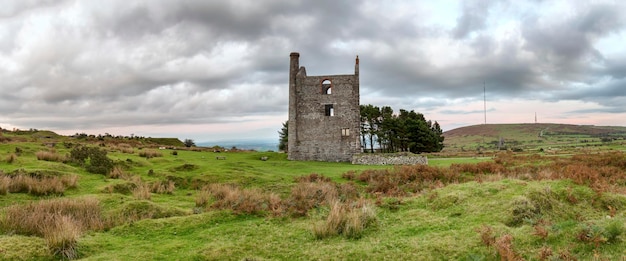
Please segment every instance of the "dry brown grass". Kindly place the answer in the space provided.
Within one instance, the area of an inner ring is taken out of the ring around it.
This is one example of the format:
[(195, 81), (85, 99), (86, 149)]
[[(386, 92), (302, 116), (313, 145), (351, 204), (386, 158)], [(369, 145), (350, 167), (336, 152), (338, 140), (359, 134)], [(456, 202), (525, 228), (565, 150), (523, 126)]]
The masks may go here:
[[(202, 189), (206, 191), (216, 200), (211, 207), (218, 209), (230, 209), (237, 214), (247, 214), (260, 215), (271, 214), (277, 216), (283, 214), (282, 200), (275, 194), (268, 194), (258, 189), (241, 189), (233, 185), (223, 184), (209, 184)], [(197, 199), (196, 204), (203, 205), (209, 200), (203, 199)], [(207, 194), (199, 194), (199, 196), (205, 197)]]
[(0, 174), (0, 178), (3, 182), (0, 186), (0, 194), (15, 193), (28, 193), (36, 196), (57, 195), (61, 195), (69, 188), (76, 188), (77, 184), (78, 176), (74, 175), (52, 176), (41, 176), (25, 174), (19, 173), (21, 174), (12, 175)]
[(299, 182), (291, 189), (291, 193), (285, 204), (290, 213), (296, 216), (302, 216), (306, 215), (310, 209), (316, 208), (322, 205), (327, 205), (339, 199), (339, 193), (336, 184), (328, 182)]
[(47, 246), (55, 256), (59, 256), (63, 259), (74, 259), (78, 258), (78, 253), (77, 249), (78, 239), (81, 233), (80, 228), (74, 222), (71, 217), (66, 216), (62, 216), (51, 222), (53, 223), (43, 228), (43, 236)]
[(5, 160), (7, 163), (12, 164), (17, 161), (18, 157), (15, 153), (12, 153), (8, 155)]
[(132, 191), (133, 196), (137, 199), (144, 200), (150, 200), (151, 198), (151, 188), (149, 184), (141, 183), (136, 183), (136, 186)]
[(38, 160), (41, 160), (55, 162), (64, 162), (66, 161), (66, 157), (63, 155), (56, 153), (56, 151), (52, 150), (48, 151), (39, 151), (35, 153), (36, 156)]
[(143, 150), (139, 152), (139, 156), (142, 157), (144, 157), (148, 159), (156, 157), (161, 157), (164, 155), (160, 152), (155, 150)]
[[(421, 165), (396, 167), (390, 170), (365, 170), (358, 175), (357, 179), (368, 184), (366, 190), (371, 193), (377, 193), (388, 196), (402, 196), (408, 193), (420, 192), (428, 188), (435, 188), (455, 183), (473, 181), (481, 182), (496, 181), (505, 178), (513, 178), (525, 180), (544, 180), (569, 179), (577, 184), (589, 186), (598, 193), (607, 192), (626, 193), (626, 163), (626, 155), (622, 152), (608, 152), (610, 153), (587, 154), (576, 155), (568, 158), (564, 157), (541, 156), (536, 154), (528, 156), (518, 155), (511, 153), (498, 153), (493, 161), (483, 162), (472, 164), (453, 164), (448, 168)], [(343, 177), (347, 179), (354, 179), (354, 173), (346, 173)]]
[(517, 254), (514, 250), (512, 240), (513, 242), (513, 236), (509, 234), (506, 234), (496, 239), (494, 246), (496, 249), (502, 261), (512, 261), (525, 260)]
[(390, 170), (367, 170), (362, 172), (358, 177), (359, 180), (368, 183), (367, 191), (373, 193), (378, 193), (389, 196), (402, 196), (408, 193), (414, 193), (419, 192), (427, 188), (436, 188), (446, 184), (456, 183), (462, 181), (469, 181), (469, 177), (462, 177), (458, 171), (454, 171), (454, 168), (448, 168), (434, 167), (423, 165), (414, 165), (410, 166), (397, 166)]
[(366, 201), (362, 200), (358, 202), (344, 203), (339, 201), (335, 201), (330, 204), (330, 210), (327, 217), (323, 222), (319, 222), (313, 225), (312, 230), (315, 237), (319, 239), (338, 235), (342, 235), (348, 238), (360, 238), (363, 234), (366, 228), (370, 227), (377, 222), (377, 217), (374, 205)]
[(111, 170), (107, 175), (108, 178), (117, 179), (123, 179), (127, 180), (130, 179), (130, 174), (126, 173), (121, 166), (114, 166)]
[(126, 143), (119, 143), (121, 144), (117, 144), (114, 148), (119, 151), (123, 153), (130, 154), (134, 154), (134, 148), (130, 145)]
[(151, 191), (152, 193), (163, 194), (173, 194), (173, 193), (175, 189), (175, 182), (171, 180), (167, 180), (169, 181), (157, 181), (152, 183), (151, 187)]
[(73, 259), (77, 257), (77, 252), (76, 250), (78, 237), (84, 232), (90, 230), (94, 230), (98, 231), (104, 229), (105, 225), (101, 215), (101, 207), (98, 200), (91, 198), (83, 199), (65, 199), (43, 200), (23, 205), (14, 205), (10, 206), (5, 209), (5, 214), (0, 223), (4, 231), (25, 235), (39, 236), (44, 238), (50, 250), (56, 255), (64, 259)]

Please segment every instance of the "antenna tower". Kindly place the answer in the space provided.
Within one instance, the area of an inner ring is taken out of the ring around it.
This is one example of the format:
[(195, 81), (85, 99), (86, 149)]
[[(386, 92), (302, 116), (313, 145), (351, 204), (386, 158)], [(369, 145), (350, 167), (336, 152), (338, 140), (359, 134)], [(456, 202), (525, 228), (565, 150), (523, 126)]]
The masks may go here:
[(486, 109), (486, 91), (485, 82), (483, 82), (483, 90), (484, 98), (483, 96), (484, 100), (484, 122), (485, 126), (487, 124)]

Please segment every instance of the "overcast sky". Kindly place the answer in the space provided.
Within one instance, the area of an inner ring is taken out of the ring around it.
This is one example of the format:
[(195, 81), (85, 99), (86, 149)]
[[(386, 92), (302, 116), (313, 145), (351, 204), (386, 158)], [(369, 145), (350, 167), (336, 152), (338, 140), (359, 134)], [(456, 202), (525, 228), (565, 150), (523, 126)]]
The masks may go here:
[(198, 142), (231, 139), (278, 139), (277, 131), (287, 119), (289, 53), (300, 52), (300, 65), (306, 67), (308, 75), (353, 74), (356, 54), (360, 59), (361, 103), (422, 112), (428, 120), (439, 121), (444, 131), (463, 126), (484, 123), (483, 86), (486, 91), (487, 123), (533, 123), (536, 112), (538, 122), (626, 126), (626, 1), (473, 0), (466, 1), (280, 0), (221, 1), (215, 0), (179, 1), (123, 0), (90, 1), (0, 0), (0, 128), (47, 129), (63, 134), (78, 133), (190, 138)]

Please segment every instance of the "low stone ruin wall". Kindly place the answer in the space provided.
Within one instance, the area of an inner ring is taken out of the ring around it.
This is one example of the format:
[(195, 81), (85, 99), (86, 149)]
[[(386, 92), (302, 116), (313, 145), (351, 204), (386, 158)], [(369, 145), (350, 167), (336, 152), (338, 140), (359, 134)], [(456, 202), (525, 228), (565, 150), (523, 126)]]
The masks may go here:
[(401, 154), (362, 154), (354, 155), (352, 159), (352, 164), (363, 165), (415, 165), (417, 164), (428, 165), (428, 161), (427, 157), (413, 154), (409, 153), (403, 153)]

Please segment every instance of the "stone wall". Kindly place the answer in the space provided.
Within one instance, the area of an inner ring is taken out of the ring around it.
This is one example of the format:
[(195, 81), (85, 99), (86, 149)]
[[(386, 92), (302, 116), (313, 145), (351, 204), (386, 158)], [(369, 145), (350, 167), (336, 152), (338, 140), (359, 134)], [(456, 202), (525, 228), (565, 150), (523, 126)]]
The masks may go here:
[(352, 156), (352, 164), (363, 165), (415, 165), (417, 164), (428, 165), (428, 161), (427, 157), (408, 153), (403, 153), (401, 154), (360, 154)]

